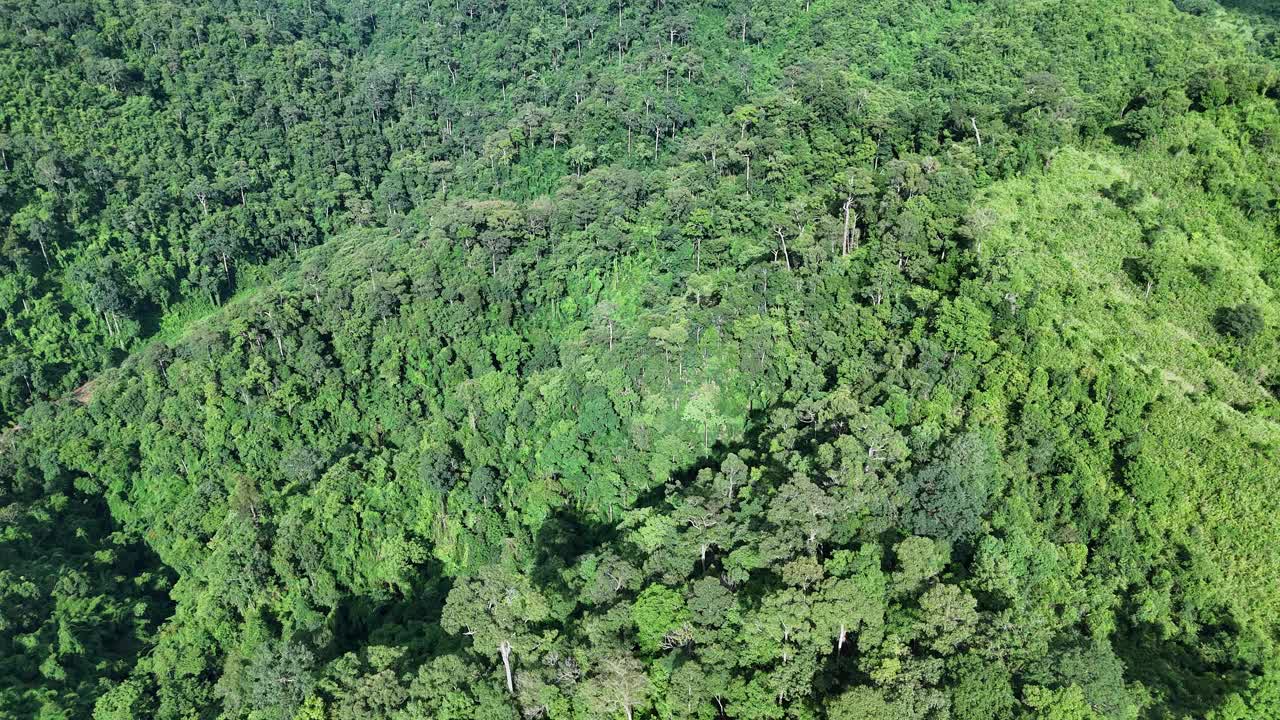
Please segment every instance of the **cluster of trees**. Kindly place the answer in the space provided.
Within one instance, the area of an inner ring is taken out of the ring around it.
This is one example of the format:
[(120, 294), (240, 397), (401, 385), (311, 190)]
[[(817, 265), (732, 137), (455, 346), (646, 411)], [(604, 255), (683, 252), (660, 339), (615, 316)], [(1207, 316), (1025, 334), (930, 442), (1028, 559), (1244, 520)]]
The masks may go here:
[[(1061, 289), (1030, 263), (1039, 227), (1019, 227), (1055, 191), (1063, 145), (1102, 148), (1136, 167), (1182, 152), (1195, 170), (1070, 189), (1073, 215), (1092, 207), (1139, 227), (1147, 253), (1113, 263), (1135, 301), (1163, 301), (1177, 222), (1159, 209), (1162, 193), (1204, 196), (1222, 226), (1273, 238), (1278, 219), (1275, 184), (1237, 171), (1268, 166), (1280, 124), (1275, 61), (1241, 38), (1223, 10), (1120, 2), (613, 3), (223, 2), (165, 6), (102, 2), (0, 5), (3, 273), (0, 278), (2, 409), (15, 423), (0, 436), (0, 716), (210, 718), (958, 718), (1265, 717), (1280, 711), (1275, 612), (1275, 501), (1262, 496), (1277, 466), (1275, 247), (1228, 268), (1248, 293), (1202, 311), (1203, 341), (1253, 399), (1246, 432), (1211, 392), (1185, 396), (1108, 330), (1066, 333), (1074, 296), (1096, 291), (1103, 276), (1070, 276)], [(1240, 505), (1260, 524), (1204, 531)], [(275, 260), (278, 277), (247, 288), (245, 268)], [(1200, 142), (1174, 149), (1186, 122), (1205, 128)]]
[(174, 576), (137, 537), (119, 533), (102, 496), (77, 486), (74, 475), (30, 452), (37, 442), (54, 442), (56, 438), (42, 435), (43, 430), (65, 425), (35, 420), (29, 429), (0, 435), (0, 522), (0, 648), (0, 677), (6, 688), (0, 709), (6, 717), (36, 717), (52, 711), (52, 716), (90, 709), (94, 700), (112, 689), (112, 680), (129, 676), (139, 655), (154, 644), (160, 625), (172, 614), (173, 604), (168, 594)]
[[(0, 419), (11, 418), (34, 400), (62, 396), (145, 341), (169, 315), (202, 315), (246, 286), (243, 268), (290, 254), (350, 227), (402, 222), (408, 214), (429, 215), (448, 197), (526, 200), (552, 192), (564, 173), (623, 166), (646, 174), (671, 167), (695, 145), (716, 171), (740, 173), (749, 183), (795, 173), (752, 132), (756, 100), (781, 91), (820, 113), (845, 166), (884, 163), (906, 149), (929, 155), (952, 139), (972, 143), (987, 175), (1024, 167), (1057, 144), (1118, 122), (1140, 134), (1180, 109), (1170, 90), (1197, 66), (1195, 47), (1250, 63), (1225, 37), (1214, 44), (1171, 27), (1175, 11), (1166, 6), (1116, 13), (1107, 1), (1034, 9), (1031, 19), (1017, 3), (882, 2), (850, 9), (839, 3), (429, 3), (154, 4), (105, 0), (80, 4), (8, 2), (0, 22), (4, 107), (0, 120), (0, 223), (5, 285), (0, 286)], [(1257, 76), (1256, 65), (1231, 68), (1205, 87), (1214, 98), (1241, 89)]]

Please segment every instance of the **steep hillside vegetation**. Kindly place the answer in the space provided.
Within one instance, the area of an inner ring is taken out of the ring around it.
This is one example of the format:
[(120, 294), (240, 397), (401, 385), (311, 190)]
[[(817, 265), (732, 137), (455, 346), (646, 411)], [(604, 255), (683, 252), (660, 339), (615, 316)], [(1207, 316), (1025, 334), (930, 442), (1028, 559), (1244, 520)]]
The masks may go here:
[(1243, 2), (811, 2), (749, 4), (395, 3), (0, 4), (3, 273), (0, 280), (7, 428), (0, 452), (0, 717), (321, 718), (958, 718), (1263, 718), (1280, 714), (1277, 610), (1280, 447), (1280, 260), (1276, 175), (1280, 120), (1271, 12)]

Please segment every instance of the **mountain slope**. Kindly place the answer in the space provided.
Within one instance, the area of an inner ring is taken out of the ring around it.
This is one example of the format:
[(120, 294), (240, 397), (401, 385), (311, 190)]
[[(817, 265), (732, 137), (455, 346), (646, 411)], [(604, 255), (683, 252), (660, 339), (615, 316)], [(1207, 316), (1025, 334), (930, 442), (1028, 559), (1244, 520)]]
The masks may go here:
[[(189, 718), (1267, 718), (1276, 706), (1276, 560), (1277, 334), (1276, 67), (1249, 32), (1259, 21), (1213, 6), (1107, 2), (814, 2), (751, 6), (406, 4), (205, 4), (149, 14), (127, 3), (11, 14), (3, 51), (43, 73), (97, 69), (93, 48), (127, 48), (117, 96), (83, 85), (84, 102), (164, 105), (156, 121), (185, 125), (155, 157), (245, 160), (249, 184), (157, 180), (142, 160), (108, 205), (92, 210), (20, 173), (15, 197), (83, 211), (52, 264), (5, 271), (6, 288), (40, 288), (44, 306), (11, 292), (5, 350), (51, 379), (40, 391), (15, 370), (10, 411), (34, 401), (1, 440), (0, 512), (21, 522), (0, 538), (0, 574), (37, 576), (20, 616), (0, 615), (0, 715)], [(141, 222), (132, 187), (153, 193), (155, 257), (184, 258), (196, 224), (245, 244), (162, 270), (177, 284), (122, 314), (38, 313), (77, 305), (74, 264), (100, 261), (136, 285), (142, 256), (89, 229)], [(139, 157), (76, 133), (101, 117), (56, 94), (46, 104), (60, 144), (72, 157), (117, 152), (107, 165)], [(88, 403), (37, 399), (99, 367)], [(85, 330), (92, 357), (58, 359), (49, 338)], [(35, 253), (24, 225), (4, 215), (12, 241)], [(134, 639), (109, 649), (95, 641), (110, 630)], [(322, 91), (311, 84), (329, 72), (349, 84)]]

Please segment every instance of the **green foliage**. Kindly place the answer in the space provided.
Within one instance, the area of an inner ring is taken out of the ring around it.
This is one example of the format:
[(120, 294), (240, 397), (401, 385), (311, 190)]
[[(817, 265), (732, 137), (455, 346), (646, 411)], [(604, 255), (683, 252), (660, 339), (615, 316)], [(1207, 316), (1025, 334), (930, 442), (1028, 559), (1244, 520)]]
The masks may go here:
[(1247, 3), (819, 1), (754, 3), (198, 2), (170, 6), (99, 0), (83, 3), (0, 3), (0, 553), (0, 717), (675, 719), (1268, 717), (1276, 704), (1279, 422), (1275, 157), (1280, 139), (1272, 13)]
[(640, 593), (631, 609), (631, 614), (636, 627), (636, 639), (641, 649), (650, 653), (654, 653), (673, 644), (678, 644), (689, 618), (682, 595), (674, 590), (658, 585), (652, 585)]
[(1264, 322), (1261, 309), (1256, 305), (1249, 303), (1244, 303), (1233, 307), (1219, 308), (1214, 317), (1215, 326), (1223, 334), (1247, 345), (1264, 330)]

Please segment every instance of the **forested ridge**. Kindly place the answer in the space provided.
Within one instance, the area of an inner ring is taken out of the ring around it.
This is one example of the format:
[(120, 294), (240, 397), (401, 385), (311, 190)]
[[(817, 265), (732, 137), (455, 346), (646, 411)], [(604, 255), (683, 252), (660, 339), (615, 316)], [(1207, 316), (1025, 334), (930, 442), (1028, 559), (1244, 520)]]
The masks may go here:
[(0, 501), (0, 718), (502, 719), (1235, 719), (1280, 717), (1280, 362), (1280, 12), (1261, 0), (784, 0), (758, 3), (222, 0), (176, 3), (0, 1)]

